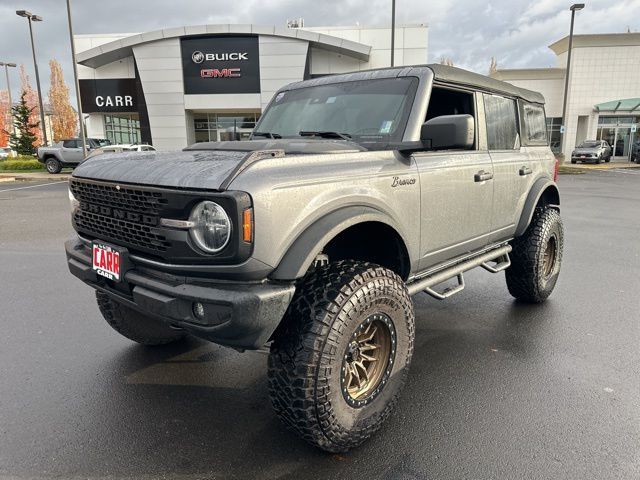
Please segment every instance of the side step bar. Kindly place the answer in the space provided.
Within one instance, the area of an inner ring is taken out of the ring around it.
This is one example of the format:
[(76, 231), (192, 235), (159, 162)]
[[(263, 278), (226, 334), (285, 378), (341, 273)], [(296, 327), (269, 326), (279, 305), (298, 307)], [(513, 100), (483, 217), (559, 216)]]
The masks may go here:
[[(510, 245), (503, 246), (452, 266), (446, 269), (415, 281), (408, 285), (408, 292), (412, 296), (420, 292), (424, 291), (435, 298), (442, 300), (450, 296), (463, 290), (465, 286), (464, 282), (463, 273), (473, 268), (480, 266), (493, 273), (496, 273), (504, 270), (510, 266), (509, 253), (513, 250)], [(458, 279), (458, 286), (450, 287), (441, 292), (436, 291), (431, 288), (455, 277)], [(491, 265), (492, 261), (496, 265)]]

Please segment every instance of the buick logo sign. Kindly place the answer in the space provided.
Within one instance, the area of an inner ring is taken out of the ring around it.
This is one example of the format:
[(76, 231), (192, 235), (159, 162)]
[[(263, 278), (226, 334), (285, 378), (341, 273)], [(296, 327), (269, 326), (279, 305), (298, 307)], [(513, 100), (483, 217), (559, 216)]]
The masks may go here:
[(192, 55), (192, 61), (197, 64), (198, 64), (202, 63), (205, 59), (205, 55), (200, 51), (194, 51)]

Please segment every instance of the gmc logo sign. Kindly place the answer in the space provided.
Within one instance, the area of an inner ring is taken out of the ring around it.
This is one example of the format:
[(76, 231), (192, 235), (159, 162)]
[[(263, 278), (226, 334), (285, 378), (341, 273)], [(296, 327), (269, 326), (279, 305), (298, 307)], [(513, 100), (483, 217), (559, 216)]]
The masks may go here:
[(201, 78), (236, 78), (241, 77), (240, 68), (227, 68), (219, 69), (213, 68), (215, 69), (202, 69), (200, 73)]

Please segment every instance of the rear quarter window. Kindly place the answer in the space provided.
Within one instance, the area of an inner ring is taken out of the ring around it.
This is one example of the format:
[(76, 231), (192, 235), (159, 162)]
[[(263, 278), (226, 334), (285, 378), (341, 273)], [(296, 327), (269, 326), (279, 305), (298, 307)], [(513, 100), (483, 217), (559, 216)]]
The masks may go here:
[(523, 129), (522, 140), (523, 144), (528, 145), (548, 145), (547, 139), (546, 120), (544, 109), (542, 106), (521, 102), (521, 116)]

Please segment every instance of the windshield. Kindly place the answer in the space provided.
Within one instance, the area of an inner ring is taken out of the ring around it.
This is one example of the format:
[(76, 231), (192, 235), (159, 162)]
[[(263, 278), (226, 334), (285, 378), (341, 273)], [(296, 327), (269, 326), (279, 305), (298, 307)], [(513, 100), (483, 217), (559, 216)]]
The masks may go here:
[(359, 143), (375, 143), (395, 141), (401, 141), (418, 82), (417, 78), (393, 78), (339, 83), (302, 88), (278, 93), (256, 126), (254, 136), (266, 136), (272, 138), (288, 138), (308, 136), (318, 133), (320, 137), (329, 138), (328, 133), (337, 133), (332, 138), (350, 139)]
[(107, 139), (101, 139), (93, 138), (95, 139), (90, 139), (89, 141), (94, 143), (97, 147), (101, 147), (111, 145), (111, 141)]
[(600, 142), (594, 141), (587, 141), (582, 143), (581, 143), (578, 148), (593, 148), (600, 147)]

